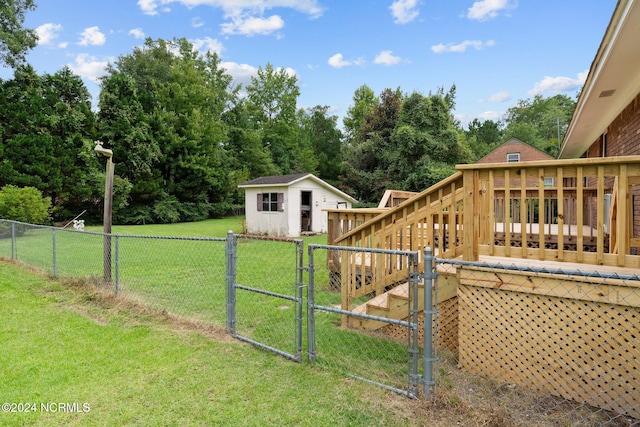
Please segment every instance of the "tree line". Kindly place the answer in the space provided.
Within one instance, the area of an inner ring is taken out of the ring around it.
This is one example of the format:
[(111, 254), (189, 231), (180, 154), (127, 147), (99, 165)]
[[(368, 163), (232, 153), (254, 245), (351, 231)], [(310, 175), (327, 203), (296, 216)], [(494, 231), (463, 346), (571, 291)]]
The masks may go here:
[[(115, 223), (132, 224), (190, 221), (226, 215), (244, 203), (244, 194), (236, 188), (239, 183), (261, 176), (311, 172), (367, 204), (376, 204), (386, 188), (419, 192), (452, 173), (456, 164), (475, 161), (512, 136), (555, 156), (563, 124), (567, 125), (576, 102), (564, 95), (520, 101), (499, 121), (472, 121), (465, 130), (454, 117), (456, 88), (439, 88), (427, 94), (387, 88), (377, 95), (366, 84), (356, 89), (341, 127), (328, 105), (304, 109), (296, 106), (300, 91), (296, 76), (266, 63), (246, 87), (236, 86), (215, 53), (199, 54), (186, 39), (149, 40), (111, 63), (102, 79), (97, 111), (91, 109), (91, 96), (80, 78), (66, 67), (54, 74), (38, 75), (18, 53), (9, 61), (0, 57), (0, 61), (15, 68), (13, 79), (0, 80), (0, 186), (34, 187), (52, 202), (51, 216), (54, 221), (68, 220), (87, 209), (86, 219), (99, 222), (104, 192), (104, 162), (92, 151), (96, 140), (114, 151), (115, 173), (113, 210)], [(0, 39), (0, 47), (9, 45)], [(3, 52), (20, 52), (15, 48)]]

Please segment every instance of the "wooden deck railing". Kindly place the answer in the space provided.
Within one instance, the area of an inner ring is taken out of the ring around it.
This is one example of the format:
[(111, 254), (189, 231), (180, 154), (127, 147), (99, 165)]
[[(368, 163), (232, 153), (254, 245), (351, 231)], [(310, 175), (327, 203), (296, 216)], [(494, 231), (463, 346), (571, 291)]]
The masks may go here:
[[(509, 163), (459, 165), (455, 174), (395, 207), (381, 210), (329, 210), (329, 245), (335, 245), (420, 251), (430, 246), (439, 258), (461, 257), (472, 262), (482, 255), (640, 268), (640, 156)], [(395, 266), (389, 264), (381, 270), (389, 273), (372, 288), (382, 289), (393, 280)], [(341, 260), (332, 254), (329, 261), (331, 268), (341, 269)]]

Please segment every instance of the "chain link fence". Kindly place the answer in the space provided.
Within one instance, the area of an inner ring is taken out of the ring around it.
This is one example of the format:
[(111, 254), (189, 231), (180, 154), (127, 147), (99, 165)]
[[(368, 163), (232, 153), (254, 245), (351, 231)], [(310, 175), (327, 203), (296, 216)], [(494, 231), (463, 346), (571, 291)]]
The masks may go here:
[[(438, 350), (436, 399), (500, 405), (528, 425), (630, 426), (640, 424), (640, 276), (611, 273), (552, 270), (543, 268), (494, 265), (447, 260), (436, 260), (433, 270), (438, 272), (437, 282), (449, 280), (453, 276), (458, 279), (457, 292), (433, 308), (439, 312), (437, 327), (433, 334)], [(446, 289), (442, 283), (435, 288)]]
[(318, 245), (309, 245), (309, 294), (308, 298), (309, 334), (309, 359), (320, 366), (339, 371), (348, 376), (369, 382), (411, 397), (417, 396), (422, 379), (422, 353), (418, 343), (418, 315), (423, 306), (423, 287), (418, 270), (418, 254), (414, 252), (391, 251)]
[(640, 277), (634, 274), (570, 271), (435, 259), (428, 252), (393, 251), (308, 244), (308, 264), (303, 261), (303, 241), (230, 235), (225, 238), (189, 238), (113, 235), (40, 226), (0, 220), (0, 257), (16, 260), (60, 277), (81, 277), (152, 309), (222, 327), (236, 338), (300, 362), (305, 356), (315, 364), (414, 398), (423, 393), (450, 405), (498, 406), (524, 425), (640, 426)]
[(303, 244), (301, 240), (229, 235), (230, 254), (234, 259), (233, 268), (228, 269), (231, 279), (229, 283), (227, 328), (235, 337), (293, 360), (301, 361), (302, 355), (303, 318), (302, 280)]
[(85, 278), (101, 288), (115, 291), (119, 296), (153, 309), (177, 316), (224, 327), (226, 319), (226, 238), (203, 238), (117, 235), (33, 225), (1, 220), (0, 225), (0, 256), (21, 262), (57, 277)]

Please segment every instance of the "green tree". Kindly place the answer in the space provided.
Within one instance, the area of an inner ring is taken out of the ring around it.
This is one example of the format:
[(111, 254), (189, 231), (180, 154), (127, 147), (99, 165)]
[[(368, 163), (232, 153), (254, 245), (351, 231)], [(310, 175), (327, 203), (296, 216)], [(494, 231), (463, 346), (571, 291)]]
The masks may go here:
[(51, 206), (51, 199), (43, 197), (41, 192), (33, 187), (27, 187), (21, 188), (11, 185), (6, 185), (0, 189), (0, 218), (35, 224), (44, 224), (48, 222), (49, 218), (49, 210)]
[(386, 188), (390, 188), (391, 181), (395, 179), (390, 174), (387, 162), (388, 158), (388, 151), (393, 148), (391, 138), (397, 122), (402, 102), (402, 95), (399, 89), (395, 91), (386, 88), (380, 95), (380, 100), (366, 116), (360, 127), (359, 136), (349, 145), (345, 147), (345, 160), (344, 164), (345, 182), (350, 192), (354, 194), (356, 198), (365, 203), (374, 203), (379, 200)]
[(0, 86), (0, 122), (2, 126), (0, 162), (0, 185), (11, 184), (23, 187), (28, 186), (35, 187), (52, 200), (54, 208), (52, 213), (55, 219), (63, 219), (82, 210), (92, 208), (91, 200), (96, 197), (96, 184), (98, 164), (93, 157), (91, 140), (94, 133), (95, 120), (90, 104), (90, 96), (81, 79), (66, 68), (52, 75), (38, 76), (31, 66), (19, 66), (14, 73), (14, 79), (2, 82)]
[(514, 137), (526, 142), (555, 157), (557, 156), (559, 144), (563, 137), (565, 127), (569, 122), (575, 108), (575, 101), (565, 95), (556, 95), (545, 99), (541, 95), (537, 95), (531, 100), (520, 100), (515, 107), (508, 109), (505, 119), (506, 127), (504, 131), (504, 139)]
[(393, 148), (387, 151), (387, 163), (390, 173), (394, 178), (391, 182), (394, 188), (412, 191), (421, 191), (454, 172), (454, 166), (459, 163), (466, 163), (469, 159), (469, 154), (459, 141), (459, 132), (452, 111), (455, 105), (455, 85), (446, 94), (442, 88), (435, 93), (431, 93), (427, 96), (415, 92), (404, 99), (395, 130), (392, 136)]
[(320, 178), (329, 182), (334, 185), (339, 185), (339, 178), (342, 174), (343, 161), (342, 146), (342, 133), (337, 127), (337, 116), (333, 116), (329, 115), (329, 107), (317, 105), (307, 112), (300, 110), (301, 134), (301, 140), (306, 141), (312, 150), (314, 159), (317, 163), (317, 173)]
[(271, 153), (273, 163), (278, 166), (280, 172), (286, 174), (304, 170), (301, 160), (304, 160), (305, 150), (298, 142), (298, 127), (296, 119), (297, 101), (300, 93), (296, 75), (289, 75), (285, 69), (276, 69), (268, 62), (264, 69), (260, 67), (256, 77), (251, 77), (251, 84), (247, 86), (247, 107), (251, 122), (261, 134), (262, 143)]
[(36, 9), (36, 3), (32, 0), (10, 0), (0, 2), (0, 63), (13, 68), (25, 62), (25, 52), (36, 46), (37, 38), (36, 30), (24, 28), (25, 12)]
[(354, 91), (353, 101), (353, 105), (348, 108), (347, 113), (343, 121), (345, 132), (345, 136), (348, 143), (354, 140), (361, 138), (361, 128), (366, 118), (373, 110), (379, 101), (373, 90), (366, 85), (362, 85)]
[(235, 92), (230, 90), (231, 78), (221, 67), (219, 57), (213, 53), (199, 54), (189, 42), (184, 39), (169, 41), (147, 39), (143, 48), (135, 48), (132, 54), (120, 57), (109, 69), (108, 75), (104, 78), (100, 109), (104, 105), (105, 113), (99, 116), (100, 135), (119, 157), (119, 173), (124, 174), (133, 184), (131, 203), (122, 219), (127, 222), (170, 222), (201, 219), (224, 214), (229, 207), (234, 190), (229, 156), (226, 150), (227, 127), (222, 118)]
[(503, 140), (503, 133), (500, 123), (489, 120), (482, 121), (475, 119), (469, 123), (468, 128), (464, 135), (465, 143), (472, 152), (474, 161), (483, 157), (499, 145)]

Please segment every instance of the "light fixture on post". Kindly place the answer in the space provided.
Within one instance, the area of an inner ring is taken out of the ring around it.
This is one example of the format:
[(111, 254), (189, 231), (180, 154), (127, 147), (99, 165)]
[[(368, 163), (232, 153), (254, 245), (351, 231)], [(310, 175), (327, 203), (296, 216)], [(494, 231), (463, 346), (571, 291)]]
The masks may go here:
[(111, 237), (112, 215), (113, 182), (114, 178), (114, 171), (113, 154), (112, 150), (103, 148), (100, 141), (96, 141), (96, 145), (94, 151), (107, 157), (105, 185), (104, 202), (104, 232), (103, 264), (104, 270), (104, 278), (105, 282), (111, 282)]

